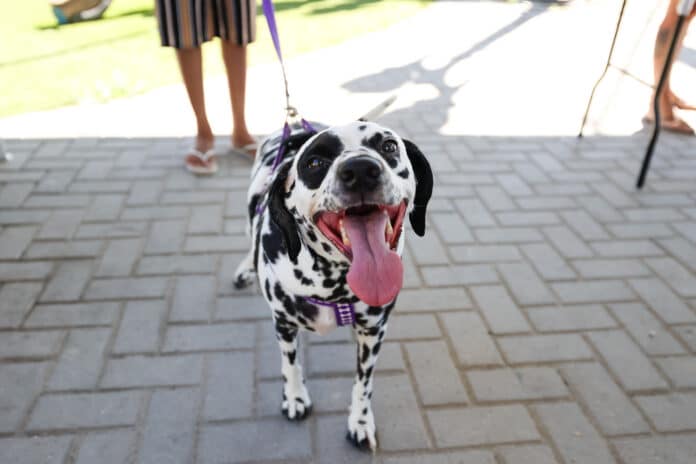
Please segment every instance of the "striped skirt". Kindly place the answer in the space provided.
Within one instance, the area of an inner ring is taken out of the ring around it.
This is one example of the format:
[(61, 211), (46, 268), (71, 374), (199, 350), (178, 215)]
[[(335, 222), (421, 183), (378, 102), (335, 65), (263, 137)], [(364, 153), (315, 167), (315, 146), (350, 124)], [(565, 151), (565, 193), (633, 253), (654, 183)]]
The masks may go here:
[(245, 45), (255, 40), (256, 26), (256, 0), (155, 0), (156, 12), (162, 46), (170, 46), (178, 49), (199, 47), (202, 43), (210, 40), (216, 36), (226, 40), (233, 40), (239, 45)]

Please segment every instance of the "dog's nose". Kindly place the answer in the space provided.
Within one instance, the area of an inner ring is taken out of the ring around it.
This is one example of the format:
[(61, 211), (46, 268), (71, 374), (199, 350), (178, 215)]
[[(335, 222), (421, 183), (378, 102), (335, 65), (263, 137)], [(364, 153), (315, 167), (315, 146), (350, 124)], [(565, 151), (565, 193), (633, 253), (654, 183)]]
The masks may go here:
[(354, 192), (371, 192), (379, 185), (382, 172), (382, 166), (378, 161), (371, 157), (367, 156), (357, 156), (344, 161), (338, 168), (337, 175), (346, 190)]

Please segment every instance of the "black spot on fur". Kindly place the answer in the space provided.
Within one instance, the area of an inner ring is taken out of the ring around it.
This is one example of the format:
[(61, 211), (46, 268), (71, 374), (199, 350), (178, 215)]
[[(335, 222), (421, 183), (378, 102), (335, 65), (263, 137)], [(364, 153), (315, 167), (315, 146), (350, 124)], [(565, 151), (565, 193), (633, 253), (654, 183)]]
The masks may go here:
[(359, 128), (360, 131), (364, 131), (365, 130), (367, 126), (365, 125), (360, 125)]
[(406, 168), (401, 171), (397, 173), (398, 176), (403, 178), (404, 179), (408, 179), (409, 177), (409, 172)]
[(294, 365), (296, 357), (296, 350), (295, 352), (294, 350), (287, 353), (288, 359), (291, 365)]
[(381, 342), (377, 342), (373, 348), (374, 349), (372, 351), (373, 355), (377, 355), (379, 353), (381, 346)]
[(298, 161), (298, 179), (303, 182), (308, 189), (313, 190), (317, 189), (321, 184), (334, 160), (342, 153), (344, 146), (339, 137), (329, 132), (325, 132), (318, 135), (304, 150)]
[(322, 246), (323, 250), (327, 253), (329, 253), (332, 251), (332, 247), (327, 243), (326, 242), (322, 242)]

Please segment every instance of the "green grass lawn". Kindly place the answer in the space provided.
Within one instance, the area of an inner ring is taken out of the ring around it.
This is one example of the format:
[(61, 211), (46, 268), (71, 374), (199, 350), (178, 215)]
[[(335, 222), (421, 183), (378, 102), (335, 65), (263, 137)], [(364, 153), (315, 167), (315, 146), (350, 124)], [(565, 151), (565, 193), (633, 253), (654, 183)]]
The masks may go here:
[[(31, 111), (44, 110), (67, 105), (107, 100), (132, 95), (180, 81), (172, 49), (160, 48), (154, 13), (154, 0), (115, 0), (101, 20), (57, 27), (47, 0), (22, 0), (6, 2), (4, 14), (0, 16), (0, 117)], [(357, 35), (380, 29), (414, 14), (431, 0), (274, 0), (285, 55), (289, 56), (338, 43)], [(251, 65), (275, 59), (263, 15), (258, 7), (258, 41), (249, 49)], [(204, 65), (207, 76), (223, 73), (218, 43), (204, 46)]]

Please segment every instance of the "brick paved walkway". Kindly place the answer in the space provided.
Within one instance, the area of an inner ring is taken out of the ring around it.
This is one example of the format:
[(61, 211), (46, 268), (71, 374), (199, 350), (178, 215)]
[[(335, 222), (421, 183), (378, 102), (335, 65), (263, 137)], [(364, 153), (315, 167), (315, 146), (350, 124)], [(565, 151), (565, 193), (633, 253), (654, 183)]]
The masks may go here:
[[(696, 449), (696, 138), (662, 137), (646, 190), (638, 193), (632, 188), (646, 134), (616, 137), (486, 137), (437, 135), (445, 124), (455, 133), (457, 121), (441, 116), (452, 108), (453, 90), (443, 98), (421, 101), (387, 115), (382, 121), (418, 142), (435, 166), (437, 185), (425, 240), (408, 235), (406, 283), (379, 361), (374, 402), (382, 450), (374, 457), (353, 451), (343, 438), (355, 354), (349, 331), (339, 329), (326, 338), (305, 337), (302, 355), (316, 412), (305, 423), (288, 423), (279, 415), (279, 358), (265, 305), (258, 294), (233, 292), (230, 278), (248, 243), (242, 234), (247, 163), (231, 158), (222, 159), (222, 174), (212, 179), (193, 179), (181, 169), (179, 156), (189, 143), (181, 138), (8, 140), (15, 161), (0, 166), (0, 464), (151, 463), (386, 463), (545, 464), (552, 463), (693, 464)], [(350, 93), (383, 88), (413, 74), (409, 66), (345, 84)], [(443, 92), (444, 73), (425, 76)]]

